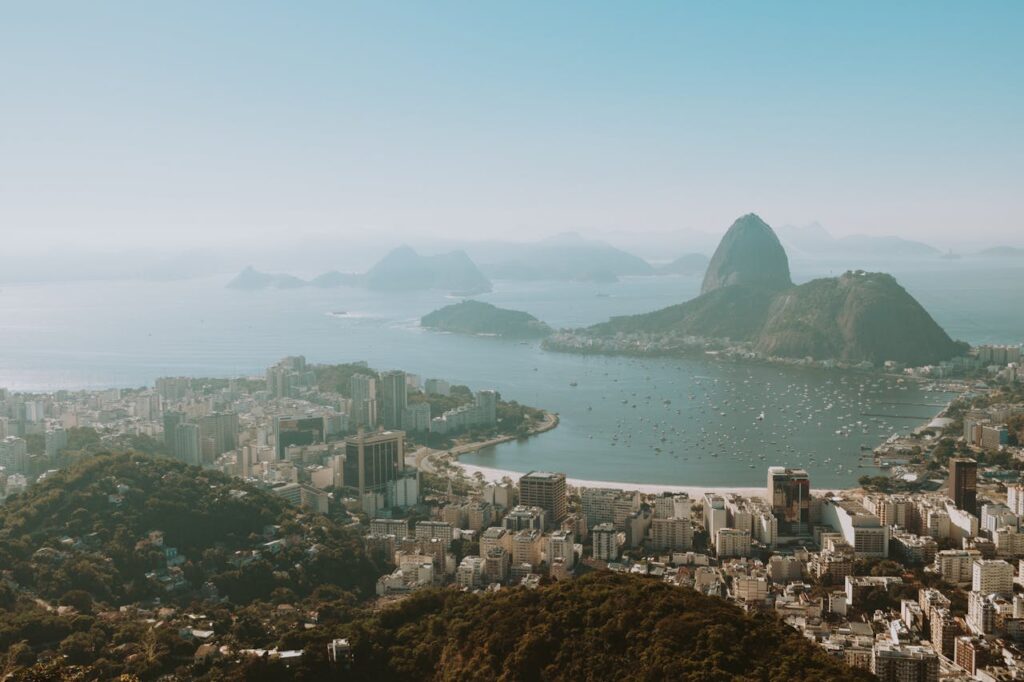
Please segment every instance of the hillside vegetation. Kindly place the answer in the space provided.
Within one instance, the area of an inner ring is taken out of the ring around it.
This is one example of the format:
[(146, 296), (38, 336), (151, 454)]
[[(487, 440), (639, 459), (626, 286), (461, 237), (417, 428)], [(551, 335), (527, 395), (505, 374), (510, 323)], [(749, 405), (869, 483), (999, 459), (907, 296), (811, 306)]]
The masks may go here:
[(815, 280), (776, 295), (767, 313), (765, 323), (756, 338), (757, 349), (765, 354), (792, 357), (809, 356), (853, 361), (866, 359), (876, 362), (891, 360), (911, 364), (924, 364), (946, 359), (967, 350), (950, 339), (919, 303), (888, 274), (858, 272), (848, 272), (840, 277)]
[[(0, 507), (0, 565), (10, 570), (17, 585), (46, 600), (57, 600), (71, 590), (84, 590), (97, 602), (115, 606), (161, 595), (164, 600), (189, 599), (207, 583), (236, 603), (267, 597), (278, 587), (286, 587), (301, 595), (326, 582), (360, 594), (370, 594), (379, 570), (363, 554), (361, 539), (324, 516), (303, 514), (280, 498), (219, 473), (195, 468), (170, 460), (125, 453), (98, 455), (56, 474)], [(181, 558), (179, 584), (153, 579), (152, 572), (169, 574), (164, 548), (174, 548)], [(232, 565), (233, 553), (258, 553), (257, 558), (242, 565)], [(275, 537), (287, 538), (278, 552), (267, 552), (262, 545)], [(148, 542), (149, 531), (163, 531), (162, 547)], [(319, 550), (308, 558), (303, 551), (315, 544)]]
[(518, 588), (487, 595), (449, 592), (421, 593), (352, 626), (349, 632), (355, 650), (355, 679), (478, 680), (698, 680), (706, 682), (734, 680), (870, 680), (870, 674), (852, 670), (833, 659), (771, 615), (749, 615), (725, 601), (649, 579), (603, 572), (533, 590)]

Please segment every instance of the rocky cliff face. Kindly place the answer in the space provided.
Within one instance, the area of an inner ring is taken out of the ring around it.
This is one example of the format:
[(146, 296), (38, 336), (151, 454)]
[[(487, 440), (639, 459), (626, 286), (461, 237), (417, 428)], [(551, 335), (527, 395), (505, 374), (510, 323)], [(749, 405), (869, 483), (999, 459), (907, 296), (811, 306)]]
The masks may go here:
[(773, 230), (755, 214), (750, 213), (736, 220), (723, 237), (712, 258), (706, 272), (702, 287), (702, 294), (727, 286), (742, 285), (773, 290), (780, 290), (792, 286), (787, 255)]

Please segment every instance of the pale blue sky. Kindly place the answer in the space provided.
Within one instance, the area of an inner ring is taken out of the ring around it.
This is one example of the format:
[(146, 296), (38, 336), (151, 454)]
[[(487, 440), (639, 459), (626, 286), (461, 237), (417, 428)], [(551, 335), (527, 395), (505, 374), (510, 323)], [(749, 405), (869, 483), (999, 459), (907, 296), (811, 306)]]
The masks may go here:
[(889, 233), (944, 244), (975, 238), (990, 243), (1022, 243), (1024, 200), (1024, 2), (744, 2), (670, 3), (182, 2), (10, 2), (0, 9), (0, 233), (21, 242), (94, 239), (135, 244), (222, 241), (243, 236), (268, 241), (303, 233), (533, 237), (564, 230), (723, 231), (737, 215), (755, 210), (773, 224), (820, 222), (836, 233)]

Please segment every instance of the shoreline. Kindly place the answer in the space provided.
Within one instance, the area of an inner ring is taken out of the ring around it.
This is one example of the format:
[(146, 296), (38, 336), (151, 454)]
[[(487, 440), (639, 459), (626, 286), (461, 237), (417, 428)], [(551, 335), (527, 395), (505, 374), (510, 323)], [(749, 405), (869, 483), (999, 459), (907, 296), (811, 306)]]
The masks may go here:
[[(556, 428), (560, 422), (558, 413), (545, 410), (545, 420), (524, 436), (505, 435), (483, 441), (463, 444), (447, 450), (419, 450), (413, 453), (416, 468), (436, 474), (436, 459), (456, 469), (465, 477), (475, 479), (479, 476), (483, 482), (500, 482), (506, 478), (516, 480), (527, 472), (464, 463), (459, 460), (460, 455), (476, 452), (484, 448), (524, 438), (536, 436)], [(735, 494), (747, 497), (762, 497), (765, 492), (765, 487), (668, 484), (658, 483), (639, 483), (586, 479), (571, 477), (567, 474), (566, 481), (570, 487), (581, 488), (635, 490), (643, 494), (684, 493), (695, 499), (707, 493), (722, 494)], [(838, 494), (858, 489), (856, 485), (843, 488), (822, 488), (810, 489), (814, 495)], [(933, 418), (923, 418), (923, 426), (943, 416), (957, 398), (948, 401)], [(920, 377), (907, 377), (913, 380), (922, 381)], [(886, 473), (891, 477), (892, 470)]]
[[(528, 472), (522, 472), (463, 463), (459, 460), (459, 456), (502, 443), (518, 440), (518, 436), (505, 435), (479, 442), (462, 444), (449, 450), (418, 450), (411, 454), (415, 459), (415, 466), (422, 471), (437, 473), (434, 459), (438, 459), (455, 468), (464, 476), (475, 479), (478, 473), (485, 482), (500, 482), (505, 478), (515, 480)], [(724, 494), (736, 494), (747, 497), (762, 497), (765, 492), (765, 487), (735, 486), (688, 485), (652, 483), (635, 483), (584, 479), (566, 476), (567, 484), (572, 487), (583, 488), (636, 490), (643, 494), (676, 493), (685, 493), (695, 500), (706, 493)], [(560, 424), (559, 414), (545, 410), (545, 421), (529, 432), (527, 438), (542, 434), (555, 428)], [(821, 495), (841, 492), (846, 489), (822, 489), (811, 489), (812, 494)]]
[[(567, 476), (566, 481), (569, 486), (581, 488), (636, 490), (644, 494), (657, 494), (666, 492), (687, 494), (694, 499), (702, 497), (705, 492), (720, 494), (736, 494), (748, 497), (763, 497), (766, 491), (766, 487), (733, 486), (681, 485), (653, 483), (636, 483), (582, 479)], [(462, 463), (455, 460), (453, 465), (472, 478), (479, 472), (486, 482), (499, 482), (506, 477), (515, 480), (526, 473)], [(812, 494), (819, 495), (842, 492), (847, 489), (811, 489)]]

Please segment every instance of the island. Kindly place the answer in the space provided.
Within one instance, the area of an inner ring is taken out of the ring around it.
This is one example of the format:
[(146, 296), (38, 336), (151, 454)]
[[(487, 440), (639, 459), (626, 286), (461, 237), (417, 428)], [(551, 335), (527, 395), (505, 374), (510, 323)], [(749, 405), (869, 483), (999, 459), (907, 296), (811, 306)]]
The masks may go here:
[(476, 335), (488, 335), (519, 339), (530, 339), (547, 337), (552, 331), (549, 326), (528, 313), (519, 311), (500, 308), (491, 304), (474, 300), (466, 300), (459, 303), (447, 306), (430, 313), (421, 319), (421, 326), (433, 330)]
[(469, 296), (492, 291), (492, 284), (463, 250), (433, 255), (422, 255), (406, 245), (393, 250), (364, 273), (345, 273), (335, 270), (324, 273), (308, 281), (291, 275), (261, 272), (249, 265), (227, 284), (228, 288), (249, 291), (256, 291), (270, 288), (287, 289), (303, 287), (330, 288), (349, 286), (384, 292), (400, 292), (430, 290), (441, 290)]

